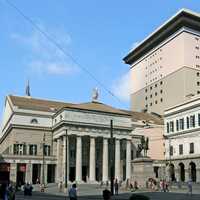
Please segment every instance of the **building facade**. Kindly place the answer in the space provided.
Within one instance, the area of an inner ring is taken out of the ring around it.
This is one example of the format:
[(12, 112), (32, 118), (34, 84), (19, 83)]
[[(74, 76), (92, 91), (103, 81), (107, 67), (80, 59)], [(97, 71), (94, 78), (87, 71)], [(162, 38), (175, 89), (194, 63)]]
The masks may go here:
[[(43, 183), (60, 182), (65, 182), (66, 172), (68, 181), (87, 182), (92, 183), (100, 181), (107, 182), (110, 178), (111, 159), (114, 165), (115, 178), (123, 181), (131, 178), (131, 156), (133, 148), (132, 139), (132, 119), (129, 113), (95, 101), (81, 104), (72, 104), (54, 101), (33, 98), (29, 96), (23, 97), (9, 95), (6, 97), (2, 131), (2, 136), (0, 140), (0, 173), (1, 181), (10, 181), (19, 185), (28, 182), (34, 183), (38, 180)], [(115, 139), (113, 152), (115, 153), (111, 155), (110, 126), (111, 119), (113, 122), (113, 135)]]
[(165, 111), (164, 119), (165, 127), (165, 149), (166, 154), (165, 155), (168, 166), (167, 170), (168, 176), (171, 180), (183, 181), (187, 181), (191, 179), (192, 181), (196, 182), (200, 182), (200, 121), (200, 97), (197, 96), (174, 106), (166, 110)]
[(200, 93), (200, 24), (199, 26), (200, 14), (188, 10), (182, 9), (175, 15), (157, 29), (145, 39), (124, 58), (125, 63), (130, 65), (131, 82), (132, 86), (131, 97), (131, 109), (137, 111), (145, 110), (145, 111), (157, 113), (163, 115), (165, 109), (174, 105), (175, 105), (191, 96), (193, 96)]

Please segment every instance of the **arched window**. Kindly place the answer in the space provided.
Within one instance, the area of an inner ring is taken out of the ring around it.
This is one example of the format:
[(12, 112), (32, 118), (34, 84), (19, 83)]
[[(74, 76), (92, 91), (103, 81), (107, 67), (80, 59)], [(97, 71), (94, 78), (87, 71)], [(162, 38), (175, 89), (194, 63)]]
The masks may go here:
[(38, 124), (38, 120), (35, 118), (31, 119), (31, 122), (29, 123), (34, 124)]

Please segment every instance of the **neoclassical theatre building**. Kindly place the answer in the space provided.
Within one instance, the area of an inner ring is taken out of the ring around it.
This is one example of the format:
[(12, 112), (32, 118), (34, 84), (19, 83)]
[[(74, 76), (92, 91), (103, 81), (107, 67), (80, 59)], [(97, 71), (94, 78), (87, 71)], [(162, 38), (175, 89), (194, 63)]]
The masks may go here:
[[(37, 178), (42, 183), (65, 182), (66, 175), (69, 182), (77, 181), (79, 183), (96, 183), (101, 181), (105, 182), (110, 180), (111, 164), (111, 159), (113, 162), (114, 177), (122, 181), (132, 178), (133, 165), (132, 161), (136, 156), (137, 145), (134, 134), (137, 127), (141, 129), (146, 121), (150, 124), (158, 124), (162, 123), (162, 119), (149, 113), (141, 113), (117, 109), (100, 102), (94, 96), (91, 102), (79, 104), (74, 104), (35, 98), (31, 97), (28, 92), (28, 96), (18, 96), (8, 95), (5, 100), (4, 112), (2, 126), (2, 134), (0, 140), (0, 181), (10, 181), (14, 183), (21, 184), (27, 182), (36, 183)], [(111, 119), (113, 123), (113, 129), (114, 145), (111, 145), (110, 135), (111, 129)]]
[(35, 183), (37, 179), (46, 183), (65, 181), (66, 165), (67, 162), (68, 181), (87, 182), (108, 181), (110, 176), (110, 162), (111, 158), (110, 149), (110, 121), (113, 120), (113, 135), (115, 139), (114, 149), (115, 155), (113, 162), (115, 166), (115, 178), (122, 180), (130, 179), (131, 175), (131, 153), (133, 157), (133, 146), (131, 141), (132, 123), (132, 118), (130, 113), (117, 109), (99, 102), (95, 100), (88, 103), (78, 104), (73, 104), (34, 98), (27, 96), (22, 97), (10, 95), (6, 97), (5, 104), (2, 128), (2, 136), (0, 140), (0, 174), (1, 180), (9, 180), (15, 183), (22, 184), (25, 182), (30, 182)]

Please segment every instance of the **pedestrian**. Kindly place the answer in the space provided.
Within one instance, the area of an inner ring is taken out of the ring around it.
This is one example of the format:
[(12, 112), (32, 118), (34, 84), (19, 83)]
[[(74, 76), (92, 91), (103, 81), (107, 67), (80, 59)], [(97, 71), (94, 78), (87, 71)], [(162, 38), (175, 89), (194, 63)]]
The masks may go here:
[(36, 184), (40, 184), (39, 176), (38, 178), (37, 176), (36, 183)]
[(169, 182), (166, 181), (165, 184), (165, 188), (166, 192), (169, 192)]
[(137, 181), (134, 181), (134, 190), (137, 190), (138, 189), (138, 185)]
[(111, 192), (106, 188), (107, 189), (103, 190), (103, 199), (106, 200), (110, 200), (111, 198)]
[(188, 190), (188, 194), (191, 195), (192, 195), (192, 183), (191, 179), (187, 182)]
[(76, 184), (73, 184), (71, 188), (69, 190), (69, 196), (70, 200), (77, 200), (77, 188)]
[(61, 180), (58, 184), (59, 192), (62, 192), (62, 187), (63, 185)]
[(8, 188), (8, 199), (11, 200), (15, 200), (15, 191), (12, 185), (10, 184)]
[(116, 178), (114, 185), (115, 196), (116, 195), (118, 195), (119, 184), (117, 179)]

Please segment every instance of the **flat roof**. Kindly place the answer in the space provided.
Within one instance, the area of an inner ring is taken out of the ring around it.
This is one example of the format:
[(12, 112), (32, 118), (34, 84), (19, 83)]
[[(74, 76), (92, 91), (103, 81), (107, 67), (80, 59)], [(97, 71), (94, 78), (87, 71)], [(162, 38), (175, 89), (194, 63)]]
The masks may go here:
[(141, 42), (124, 57), (123, 60), (125, 63), (130, 65), (159, 44), (170, 36), (181, 28), (183, 27), (187, 27), (195, 30), (200, 31), (200, 14), (187, 9), (182, 9), (179, 11), (173, 16), (163, 24)]

